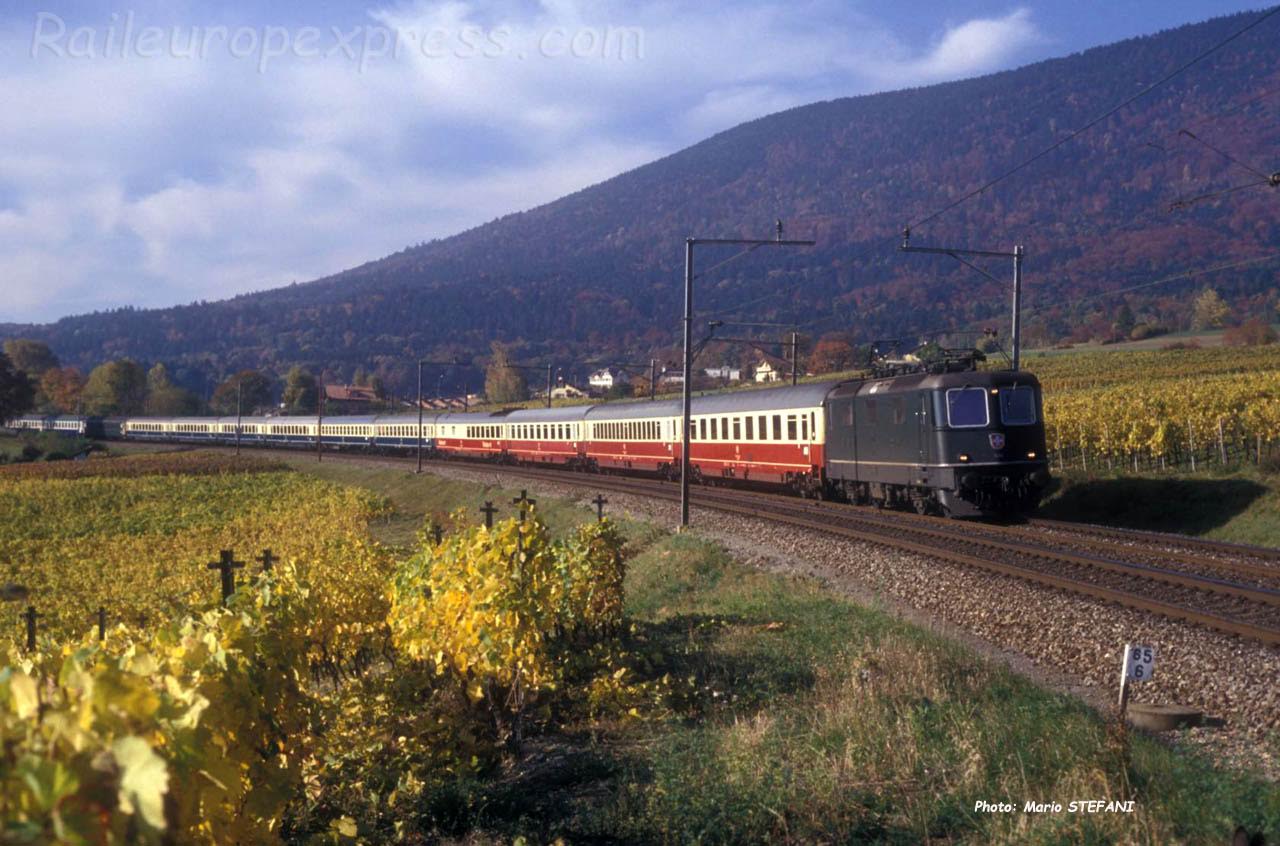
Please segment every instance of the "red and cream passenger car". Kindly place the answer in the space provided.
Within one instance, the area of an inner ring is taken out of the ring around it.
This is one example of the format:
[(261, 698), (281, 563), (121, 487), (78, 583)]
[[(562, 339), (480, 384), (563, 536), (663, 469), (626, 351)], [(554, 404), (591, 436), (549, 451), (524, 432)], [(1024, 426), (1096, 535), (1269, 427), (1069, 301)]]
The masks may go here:
[[(616, 403), (548, 409), (526, 409), (508, 413), (440, 415), (434, 419), (435, 449), (445, 454), (536, 464), (552, 464), (606, 471), (629, 471), (676, 477), (682, 452), (682, 415), (679, 401)], [(717, 394), (693, 398), (690, 459), (697, 477), (704, 481), (725, 479), (791, 486), (804, 491), (820, 489), (823, 482), (824, 421), (823, 400), (836, 383), (817, 383), (794, 387)]]

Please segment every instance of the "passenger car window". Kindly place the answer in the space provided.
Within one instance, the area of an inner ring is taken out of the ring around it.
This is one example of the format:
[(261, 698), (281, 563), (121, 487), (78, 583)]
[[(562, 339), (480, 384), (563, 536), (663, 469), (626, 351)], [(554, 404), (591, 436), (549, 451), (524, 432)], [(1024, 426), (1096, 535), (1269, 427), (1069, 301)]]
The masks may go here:
[(977, 387), (946, 390), (948, 425), (954, 428), (973, 427), (984, 427), (988, 425), (989, 419), (986, 389)]
[(1036, 423), (1035, 393), (1034, 389), (1028, 386), (1019, 386), (1011, 388), (1002, 389), (999, 395), (1002, 422), (1007, 425), (1028, 425)]

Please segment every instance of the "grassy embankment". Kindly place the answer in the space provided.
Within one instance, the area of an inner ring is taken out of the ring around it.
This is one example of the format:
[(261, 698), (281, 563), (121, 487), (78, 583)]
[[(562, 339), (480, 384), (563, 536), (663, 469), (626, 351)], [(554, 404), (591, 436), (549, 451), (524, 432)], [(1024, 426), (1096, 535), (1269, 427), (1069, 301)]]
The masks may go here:
[[(1042, 510), (1044, 516), (1142, 529), (1183, 533), (1230, 541), (1280, 546), (1280, 470), (1272, 446), (1275, 439), (1276, 373), (1280, 365), (1280, 347), (1266, 347), (1175, 350), (1146, 349), (1068, 352), (1049, 358), (1029, 354), (1024, 366), (1038, 376), (1044, 387), (1046, 417), (1051, 425), (1050, 446), (1065, 445), (1068, 455), (1054, 458), (1055, 489)], [(1174, 462), (1193, 436), (1201, 449), (1196, 473), (1184, 462), (1178, 469), (1155, 471), (1153, 457), (1168, 454)], [(1228, 464), (1221, 465), (1213, 444), (1214, 426), (1221, 426), (1230, 445), (1240, 430), (1249, 449), (1231, 451)], [(1141, 464), (1152, 469), (1134, 473), (1131, 449), (1143, 449)], [(1162, 437), (1152, 438), (1151, 422), (1167, 423)], [(1085, 441), (1090, 445), (1089, 459), (1082, 461), (1078, 447)], [(1194, 435), (1187, 427), (1194, 416)]]
[(90, 442), (83, 438), (51, 433), (32, 433), (22, 435), (0, 434), (0, 464), (24, 461), (53, 460), (63, 460), (83, 452), (90, 447)]
[(1233, 542), (1280, 547), (1280, 474), (1254, 468), (1243, 468), (1194, 473), (1137, 475), (1119, 471), (1086, 473), (1079, 470), (1055, 471), (1054, 490), (1039, 511), (1041, 517), (1181, 534)]
[[(587, 724), (530, 744), (525, 762), (484, 783), (460, 785), (430, 811), (447, 835), (485, 843), (523, 835), (537, 842), (564, 836), (570, 842), (951, 842), (984, 843), (1072, 842), (1225, 843), (1235, 824), (1280, 831), (1280, 790), (1248, 777), (1212, 770), (1206, 763), (1136, 736), (1126, 756), (1121, 738), (1080, 702), (1043, 690), (945, 640), (834, 595), (810, 580), (766, 575), (736, 564), (720, 548), (694, 534), (678, 536), (644, 523), (622, 520), (632, 552), (626, 586), (634, 645), (652, 656), (651, 677), (675, 680), (670, 712), (650, 720)], [(334, 481), (370, 488), (393, 502), (401, 514), (374, 528), (386, 543), (406, 543), (422, 517), (492, 500), (508, 511), (515, 492), (390, 470), (298, 462), (299, 468)], [(1021, 804), (1094, 798), (1136, 801), (1131, 814), (1027, 814)], [(592, 516), (587, 508), (540, 496), (539, 509), (557, 532)], [(978, 800), (1014, 803), (1013, 814), (975, 813)]]

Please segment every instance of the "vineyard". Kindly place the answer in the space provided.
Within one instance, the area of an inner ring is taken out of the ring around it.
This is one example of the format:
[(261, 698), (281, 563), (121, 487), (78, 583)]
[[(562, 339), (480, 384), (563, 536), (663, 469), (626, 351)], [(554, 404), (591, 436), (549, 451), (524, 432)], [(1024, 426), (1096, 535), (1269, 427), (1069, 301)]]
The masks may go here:
[(1188, 469), (1267, 462), (1280, 435), (1280, 346), (1112, 353), (1108, 352), (1030, 357), (1023, 366), (1038, 376), (1044, 388), (1047, 438), (1054, 468), (1155, 470)]
[[(341, 842), (372, 833), (392, 837), (432, 791), (451, 780), (482, 772), (560, 714), (633, 714), (662, 700), (662, 685), (632, 683), (622, 645), (622, 540), (609, 522), (587, 525), (565, 540), (552, 540), (534, 512), (485, 529), (454, 515), (447, 527), (425, 526), (415, 550), (389, 550), (369, 540), (366, 525), (388, 507), (375, 496), (256, 462), (188, 455), (88, 461), (70, 479), (62, 469), (0, 474), (0, 579), (39, 612), (35, 648), (28, 648), (14, 605), (8, 603), (0, 678), (0, 842), (189, 843)], [(211, 565), (223, 548), (248, 562), (233, 574), (237, 588), (224, 603)], [(275, 566), (268, 570), (250, 556), (269, 546)], [(111, 622), (101, 634), (92, 619), (104, 607)]]

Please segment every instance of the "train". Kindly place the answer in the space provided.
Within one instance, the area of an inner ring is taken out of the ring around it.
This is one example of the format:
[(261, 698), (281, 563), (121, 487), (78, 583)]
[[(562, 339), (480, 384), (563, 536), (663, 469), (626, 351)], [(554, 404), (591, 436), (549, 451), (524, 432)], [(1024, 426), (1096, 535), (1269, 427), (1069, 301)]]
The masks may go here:
[[(700, 484), (763, 487), (802, 495), (956, 517), (1021, 515), (1034, 511), (1050, 482), (1040, 385), (1033, 375), (1022, 371), (926, 371), (705, 395), (693, 398), (690, 433), (691, 480)], [(226, 445), (238, 440), (244, 445), (402, 453), (422, 449), (431, 456), (679, 479), (682, 451), (682, 405), (677, 399), (469, 413), (441, 412), (411, 413), (329, 417), (31, 418), (9, 421), (10, 428), (79, 427), (81, 435), (139, 441)]]
[(97, 417), (92, 417), (61, 415), (25, 415), (5, 422), (4, 427), (13, 432), (53, 432), (70, 436), (80, 436), (98, 440), (119, 438), (122, 420)]

